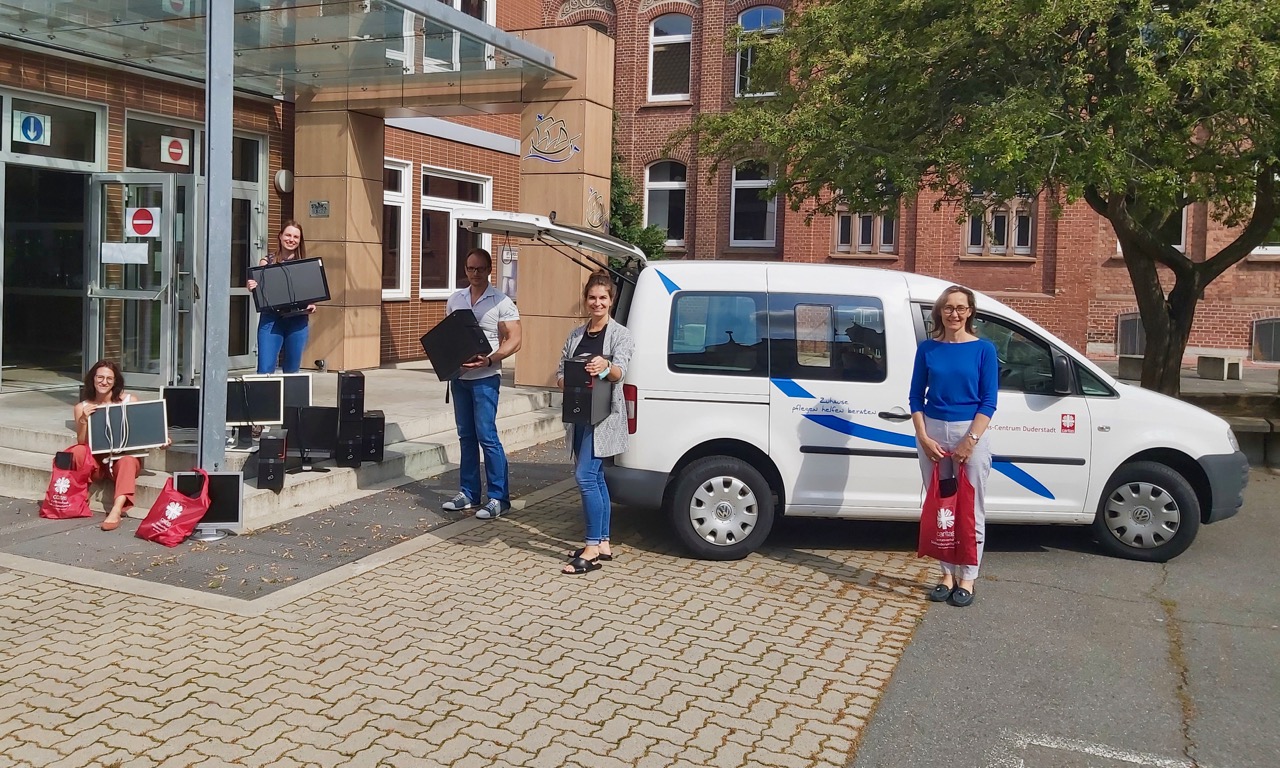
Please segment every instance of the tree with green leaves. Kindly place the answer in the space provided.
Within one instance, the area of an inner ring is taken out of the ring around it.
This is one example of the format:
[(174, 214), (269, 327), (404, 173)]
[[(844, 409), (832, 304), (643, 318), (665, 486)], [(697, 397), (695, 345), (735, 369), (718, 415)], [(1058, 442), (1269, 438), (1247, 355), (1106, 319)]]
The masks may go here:
[[(825, 214), (842, 205), (865, 212), (895, 210), (900, 198), (928, 190), (972, 213), (1016, 196), (1045, 195), (1055, 209), (1082, 200), (1114, 227), (1146, 333), (1142, 386), (1177, 395), (1180, 364), (1205, 287), (1264, 241), (1280, 215), (1280, 3), (1254, 0), (858, 0), (818, 0), (798, 6), (779, 35), (742, 37), (738, 44), (752, 46), (752, 89), (777, 95), (741, 100), (727, 113), (702, 115), (691, 128), (699, 150), (712, 160), (762, 159), (778, 166), (774, 191), (785, 195), (795, 209), (806, 203)], [(1205, 203), (1211, 217), (1236, 236), (1200, 261), (1179, 251), (1167, 225), (1180, 220), (1184, 206)]]
[(612, 158), (609, 234), (640, 248), (650, 260), (665, 258), (666, 230), (656, 225), (644, 226), (644, 208), (638, 197), (633, 179), (627, 174), (621, 155), (615, 151)]

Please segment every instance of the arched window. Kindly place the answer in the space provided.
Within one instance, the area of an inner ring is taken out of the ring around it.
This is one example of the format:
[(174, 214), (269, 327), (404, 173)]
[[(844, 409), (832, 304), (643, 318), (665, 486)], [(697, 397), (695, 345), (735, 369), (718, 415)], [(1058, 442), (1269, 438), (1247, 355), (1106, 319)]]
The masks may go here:
[[(785, 13), (779, 8), (768, 6), (760, 6), (743, 12), (738, 18), (738, 22), (744, 33), (758, 33), (771, 36), (781, 31)], [(755, 48), (750, 46), (740, 50), (738, 54), (737, 65), (736, 96), (757, 96), (772, 95), (772, 92), (766, 92), (753, 87), (750, 81), (750, 69), (756, 55)]]
[(692, 17), (683, 14), (674, 13), (656, 17), (651, 26), (649, 72), (649, 101), (677, 101), (690, 99), (691, 50), (692, 40)]
[(608, 27), (605, 23), (595, 20), (590, 20), (579, 23), (583, 26), (586, 26), (606, 35), (610, 35)]
[(730, 245), (746, 247), (772, 247), (775, 243), (776, 196), (764, 200), (761, 195), (773, 182), (772, 173), (766, 164), (756, 161), (745, 161), (735, 166), (732, 180)]
[(646, 173), (645, 224), (659, 226), (666, 230), (666, 246), (682, 246), (685, 242), (686, 168), (683, 164), (673, 161), (659, 161), (649, 166)]

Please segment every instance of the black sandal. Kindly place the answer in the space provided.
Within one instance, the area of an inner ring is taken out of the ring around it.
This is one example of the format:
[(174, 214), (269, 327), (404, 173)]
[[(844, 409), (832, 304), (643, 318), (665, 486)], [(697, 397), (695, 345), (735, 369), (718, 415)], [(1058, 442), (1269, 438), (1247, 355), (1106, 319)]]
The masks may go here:
[[(599, 560), (605, 562), (610, 562), (614, 559), (612, 553), (600, 553), (597, 558)], [(576, 558), (580, 558), (586, 548), (579, 548), (568, 556), (571, 561)]]
[(562, 569), (561, 573), (564, 575), (577, 575), (584, 574), (602, 567), (598, 559), (587, 560), (579, 556), (569, 561), (568, 565), (573, 569), (567, 571)]

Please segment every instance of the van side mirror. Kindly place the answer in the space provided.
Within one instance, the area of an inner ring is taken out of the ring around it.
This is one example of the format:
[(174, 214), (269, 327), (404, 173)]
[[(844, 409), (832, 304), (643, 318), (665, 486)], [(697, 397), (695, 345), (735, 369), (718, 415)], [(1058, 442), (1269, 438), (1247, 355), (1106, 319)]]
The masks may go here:
[(1072, 377), (1072, 364), (1070, 358), (1055, 349), (1052, 354), (1053, 366), (1053, 384), (1055, 395), (1068, 395), (1073, 394)]

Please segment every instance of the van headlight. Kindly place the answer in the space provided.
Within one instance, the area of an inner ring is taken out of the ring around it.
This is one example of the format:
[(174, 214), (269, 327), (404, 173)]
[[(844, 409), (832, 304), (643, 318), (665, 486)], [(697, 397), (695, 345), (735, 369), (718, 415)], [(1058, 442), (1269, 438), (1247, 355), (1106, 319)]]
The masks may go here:
[(1233, 451), (1239, 452), (1240, 448), (1238, 441), (1232, 429), (1229, 427), (1227, 432), (1228, 442)]

